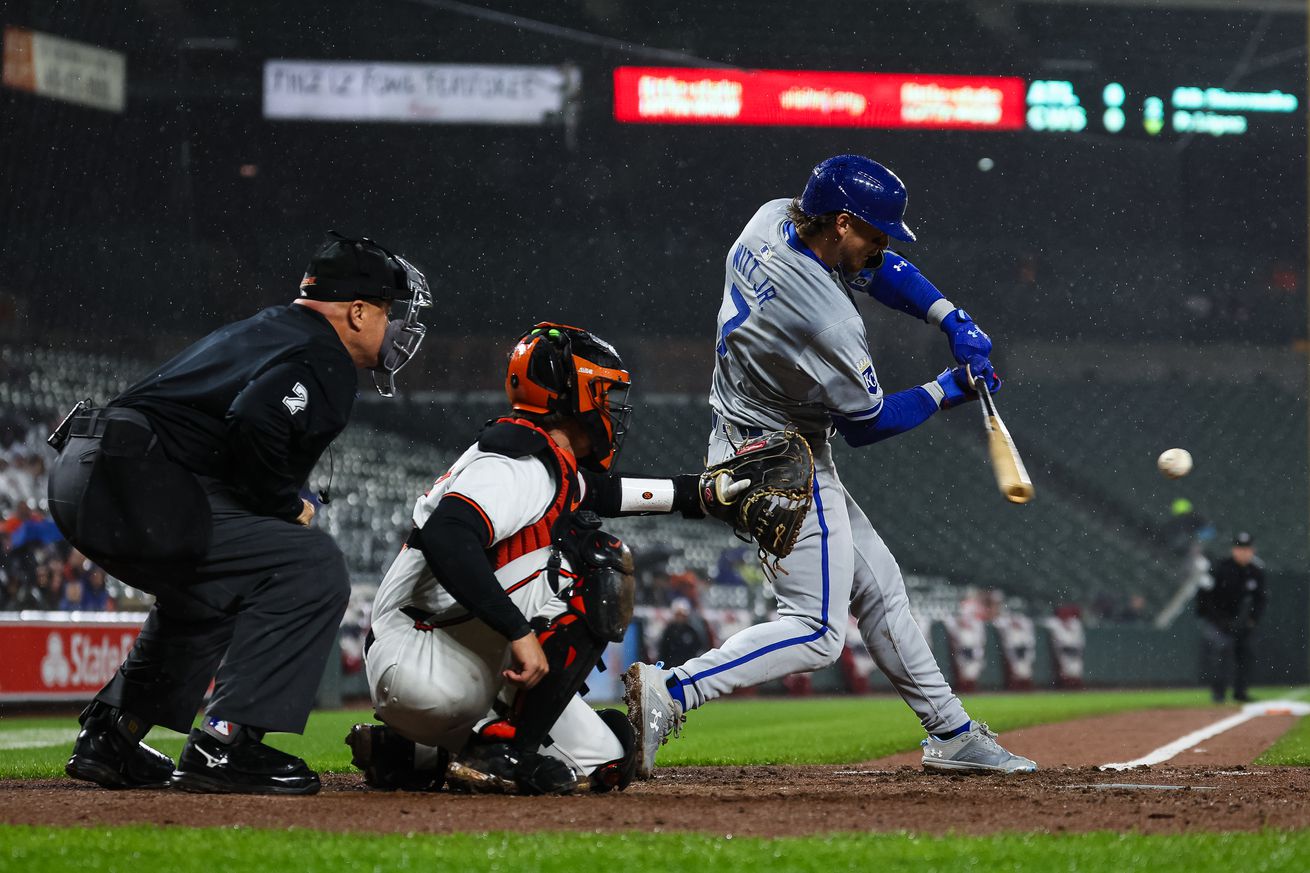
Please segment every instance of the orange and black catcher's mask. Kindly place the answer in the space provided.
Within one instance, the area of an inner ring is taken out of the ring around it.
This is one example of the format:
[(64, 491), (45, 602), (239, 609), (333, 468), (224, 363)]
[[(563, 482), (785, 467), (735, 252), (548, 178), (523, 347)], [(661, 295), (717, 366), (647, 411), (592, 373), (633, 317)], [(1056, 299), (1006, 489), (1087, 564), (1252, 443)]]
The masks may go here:
[(507, 396), (514, 410), (540, 416), (558, 414), (575, 419), (588, 435), (592, 445), (591, 453), (578, 461), (584, 466), (600, 471), (611, 470), (622, 444), (631, 412), (627, 399), (631, 378), (617, 352), (609, 343), (582, 329), (557, 323), (541, 322), (521, 337), (510, 354), (506, 383)]

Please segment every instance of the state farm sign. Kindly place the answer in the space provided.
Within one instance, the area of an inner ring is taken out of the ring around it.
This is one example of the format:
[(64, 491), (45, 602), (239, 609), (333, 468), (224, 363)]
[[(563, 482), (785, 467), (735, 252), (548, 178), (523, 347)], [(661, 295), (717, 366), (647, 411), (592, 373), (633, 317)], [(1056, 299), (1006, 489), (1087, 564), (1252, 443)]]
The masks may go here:
[(130, 650), (138, 634), (144, 615), (114, 616), (118, 620), (96, 621), (71, 621), (23, 620), (0, 621), (0, 701), (33, 700), (72, 700), (89, 699), (111, 678)]

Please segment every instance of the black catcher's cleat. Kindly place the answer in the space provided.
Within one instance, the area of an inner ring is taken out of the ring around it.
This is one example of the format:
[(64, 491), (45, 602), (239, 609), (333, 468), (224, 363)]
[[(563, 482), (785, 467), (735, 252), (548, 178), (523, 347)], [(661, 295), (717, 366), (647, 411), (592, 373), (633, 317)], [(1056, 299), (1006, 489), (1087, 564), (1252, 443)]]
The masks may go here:
[(226, 744), (199, 729), (193, 729), (181, 754), (173, 778), (173, 785), (178, 789), (199, 793), (310, 795), (320, 790), (320, 778), (301, 759), (268, 746), (243, 731), (233, 743)]
[(524, 753), (507, 743), (501, 742), (486, 743), (474, 741), (463, 752), (452, 757), (447, 773), (447, 781), (452, 790), (474, 793), (516, 794), (531, 795), (572, 793), (578, 786), (578, 781), (572, 770), (560, 760), (537, 753)]
[(174, 764), (171, 758), (140, 742), (140, 738), (148, 727), (120, 710), (95, 700), (78, 717), (82, 726), (65, 769), (68, 776), (97, 784), (108, 789), (156, 789), (169, 787)]
[(419, 769), (415, 762), (415, 744), (385, 725), (360, 723), (353, 726), (344, 742), (352, 749), (352, 764), (363, 772), (366, 785), (382, 790), (439, 791), (445, 781), (449, 755), (444, 749), (440, 751), (433, 769)]

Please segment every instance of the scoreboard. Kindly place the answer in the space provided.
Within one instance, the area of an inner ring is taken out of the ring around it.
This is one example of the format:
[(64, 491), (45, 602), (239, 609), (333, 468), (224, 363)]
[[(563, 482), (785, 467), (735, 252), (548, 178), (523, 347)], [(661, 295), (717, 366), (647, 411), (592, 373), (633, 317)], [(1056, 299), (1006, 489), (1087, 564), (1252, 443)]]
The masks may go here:
[(1198, 82), (1141, 84), (1123, 80), (1087, 79), (1080, 81), (1044, 79), (1031, 81), (1026, 87), (1026, 129), (1040, 132), (1075, 133), (1087, 131), (1116, 136), (1174, 137), (1184, 135), (1200, 135), (1216, 137), (1241, 136), (1257, 130), (1299, 129), (1304, 121), (1300, 96), (1285, 89), (1242, 90)]
[(1243, 89), (1199, 81), (1141, 81), (1142, 76), (1117, 78), (1081, 76), (1064, 79), (1024, 77), (662, 67), (620, 67), (614, 70), (614, 117), (618, 122), (648, 124), (859, 127), (934, 130), (1024, 130), (1045, 134), (1099, 134), (1112, 137), (1175, 138), (1183, 136), (1238, 137), (1260, 130), (1301, 130), (1304, 124), (1302, 83), (1269, 89)]

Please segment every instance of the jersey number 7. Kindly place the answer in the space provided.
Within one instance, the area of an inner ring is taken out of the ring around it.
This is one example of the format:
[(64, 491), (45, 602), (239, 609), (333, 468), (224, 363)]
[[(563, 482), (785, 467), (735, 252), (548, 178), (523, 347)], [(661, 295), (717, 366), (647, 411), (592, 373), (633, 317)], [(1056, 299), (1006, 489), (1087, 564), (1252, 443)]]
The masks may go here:
[(723, 323), (716, 350), (719, 357), (726, 357), (727, 353), (726, 338), (746, 321), (751, 314), (751, 310), (744, 296), (734, 283), (730, 288), (729, 294), (735, 308), (735, 314)]

